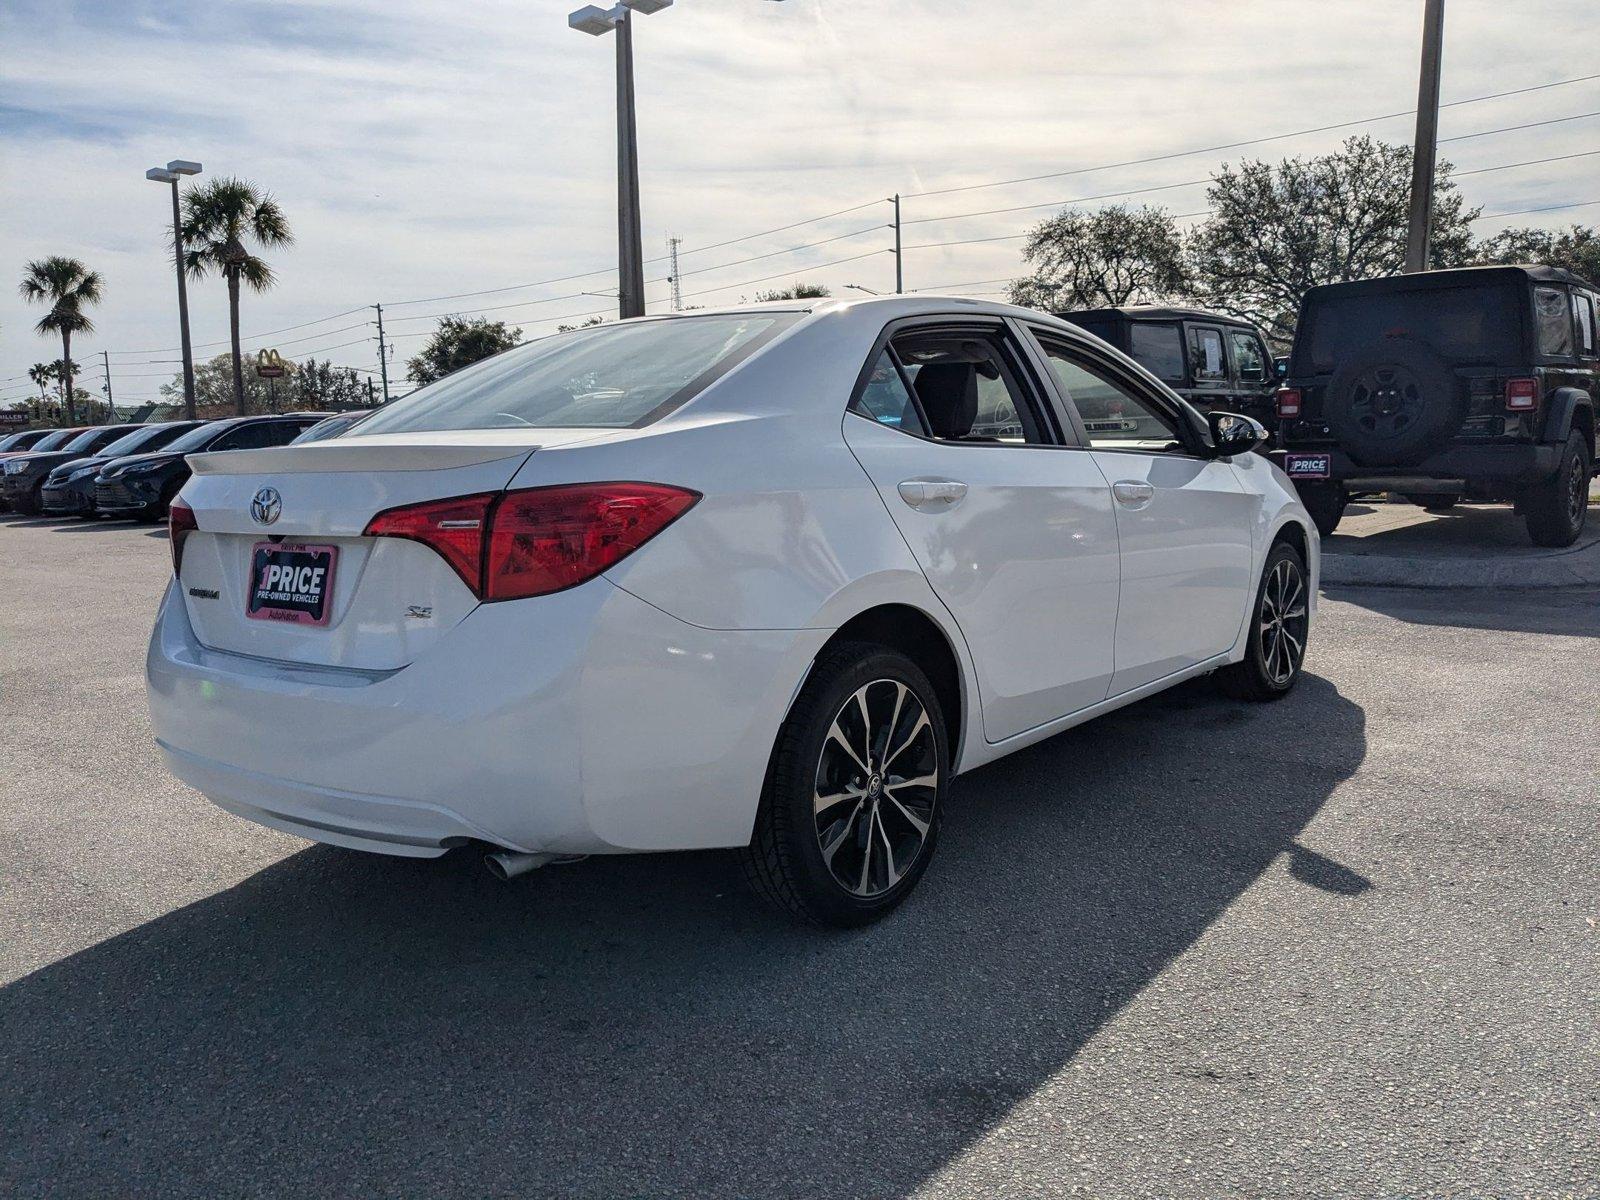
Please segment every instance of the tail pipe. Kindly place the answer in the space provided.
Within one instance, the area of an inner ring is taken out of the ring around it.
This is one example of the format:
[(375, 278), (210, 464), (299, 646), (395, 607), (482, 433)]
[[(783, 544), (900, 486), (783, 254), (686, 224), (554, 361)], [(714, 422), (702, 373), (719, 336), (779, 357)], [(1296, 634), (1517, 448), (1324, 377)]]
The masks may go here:
[(494, 876), (503, 882), (525, 874), (545, 865), (555, 863), (567, 863), (581, 861), (586, 855), (565, 855), (549, 853), (532, 853), (504, 850), (488, 853), (484, 858), (485, 867)]

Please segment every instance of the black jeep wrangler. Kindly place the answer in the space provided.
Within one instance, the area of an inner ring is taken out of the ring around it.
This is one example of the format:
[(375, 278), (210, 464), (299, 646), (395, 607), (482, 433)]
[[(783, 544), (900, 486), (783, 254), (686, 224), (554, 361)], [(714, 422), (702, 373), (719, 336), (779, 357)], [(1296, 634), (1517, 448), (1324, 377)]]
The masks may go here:
[(1596, 455), (1596, 415), (1600, 393), (1596, 322), (1600, 299), (1595, 286), (1565, 270), (1539, 265), (1455, 269), (1322, 286), (1305, 293), (1288, 372), (1277, 397), (1277, 448), (1271, 455), (1292, 479), (1323, 536), (1333, 532), (1349, 499), (1362, 494), (1396, 492), (1429, 509), (1446, 509), (1460, 500), (1513, 502), (1536, 545), (1569, 546), (1582, 534)]
[(1256, 326), (1238, 318), (1199, 309), (1145, 306), (1066, 311), (1053, 314), (1101, 338), (1149, 370), (1200, 411), (1225, 410), (1251, 416), (1270, 430), (1274, 424), (1273, 403), (1278, 377), (1266, 339)]

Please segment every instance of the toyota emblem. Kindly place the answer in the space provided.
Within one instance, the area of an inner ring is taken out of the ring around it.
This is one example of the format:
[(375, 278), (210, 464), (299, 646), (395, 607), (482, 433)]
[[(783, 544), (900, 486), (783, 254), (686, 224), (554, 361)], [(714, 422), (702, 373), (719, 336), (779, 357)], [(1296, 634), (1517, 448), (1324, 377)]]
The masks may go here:
[(258, 524), (267, 525), (274, 524), (280, 515), (282, 503), (280, 493), (273, 487), (263, 487), (257, 491), (252, 499), (250, 507), (252, 517)]

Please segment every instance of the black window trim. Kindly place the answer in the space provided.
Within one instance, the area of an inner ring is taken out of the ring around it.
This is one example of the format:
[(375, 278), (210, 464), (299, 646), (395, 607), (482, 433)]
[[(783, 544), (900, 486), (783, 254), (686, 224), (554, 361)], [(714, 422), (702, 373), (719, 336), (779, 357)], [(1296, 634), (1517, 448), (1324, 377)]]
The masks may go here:
[[(1272, 358), (1264, 339), (1259, 331), (1251, 327), (1229, 326), (1225, 330), (1225, 340), (1229, 353), (1229, 359), (1233, 366), (1232, 380), (1242, 387), (1263, 385), (1272, 381)], [(1263, 364), (1263, 377), (1259, 380), (1245, 380), (1233, 349), (1232, 342), (1233, 338), (1242, 338), (1254, 342)]]
[(1055, 404), (1068, 416), (1084, 449), (1104, 453), (1135, 454), (1158, 454), (1162, 452), (1094, 446), (1082, 417), (1049, 368), (1045, 339), (1060, 343), (1067, 357), (1094, 373), (1102, 374), (1172, 420), (1179, 431), (1179, 440), (1184, 448), (1177, 456), (1204, 461), (1213, 459), (1201, 430), (1204, 420), (1194, 408), (1157, 379), (1154, 387), (1141, 375), (1149, 373), (1131, 359), (1127, 360), (1109, 357), (1082, 337), (1058, 328), (1029, 321), (1025, 328), (1032, 346), (1048, 371), (1051, 394)]
[[(1076, 441), (1081, 435), (1077, 427), (1065, 425), (1048, 381), (1042, 378), (1026, 338), (1019, 336), (1019, 327), (1010, 319), (999, 315), (964, 313), (930, 313), (901, 318), (888, 322), (879, 333), (860, 371), (845, 407), (845, 414), (928, 444), (978, 449), (1041, 450), (1083, 449)], [(1052, 440), (1038, 443), (978, 442), (953, 441), (923, 435), (885, 424), (855, 410), (878, 360), (887, 349), (925, 429), (930, 428), (915, 391), (892, 344), (894, 338), (906, 332), (926, 329), (964, 331), (987, 337), (1000, 336), (1003, 354), (1010, 342), (1010, 362), (1025, 403), (1030, 403), (1042, 433)]]

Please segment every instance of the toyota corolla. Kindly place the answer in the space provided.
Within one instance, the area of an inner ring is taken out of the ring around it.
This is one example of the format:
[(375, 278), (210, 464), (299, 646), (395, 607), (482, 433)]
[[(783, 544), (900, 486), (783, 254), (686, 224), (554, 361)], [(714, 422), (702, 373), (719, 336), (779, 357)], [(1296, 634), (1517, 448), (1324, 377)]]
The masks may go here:
[(633, 320), (541, 338), (424, 387), (336, 440), (198, 456), (171, 514), (173, 573), (148, 651), (148, 684), (156, 737), (175, 773), (231, 813), (307, 838), (379, 853), (430, 857), (477, 844), (502, 876), (573, 855), (735, 847), (757, 892), (812, 922), (859, 925), (901, 903), (930, 864), (952, 776), (1203, 673), (1243, 700), (1275, 700), (1295, 686), (1315, 611), (1319, 540), (1286, 478), (1255, 449), (1261, 426), (1233, 413), (1199, 414), (1134, 362), (1073, 326), (1031, 310), (971, 300), (897, 297), (803, 302)]

